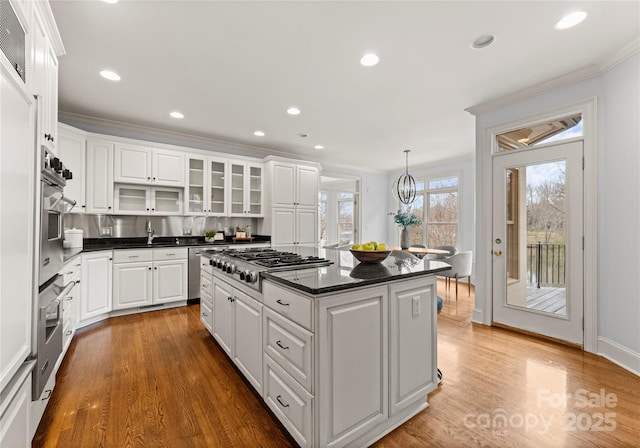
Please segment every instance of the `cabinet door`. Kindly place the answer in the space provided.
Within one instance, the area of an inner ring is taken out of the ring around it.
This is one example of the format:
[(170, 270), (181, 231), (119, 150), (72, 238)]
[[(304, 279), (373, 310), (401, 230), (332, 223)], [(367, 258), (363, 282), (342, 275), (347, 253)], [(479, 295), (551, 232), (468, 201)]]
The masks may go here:
[(308, 208), (317, 209), (318, 205), (318, 193), (319, 187), (318, 170), (314, 167), (298, 166), (296, 172), (296, 183), (297, 191), (296, 206), (304, 208)]
[(113, 309), (122, 309), (150, 305), (152, 297), (152, 262), (137, 262), (135, 263), (122, 263), (113, 265)]
[(249, 164), (247, 167), (248, 175), (246, 178), (246, 190), (245, 202), (246, 214), (255, 217), (263, 215), (263, 165)]
[(230, 358), (232, 356), (233, 338), (233, 298), (232, 289), (229, 285), (214, 278), (213, 291), (213, 312), (214, 316), (213, 323), (213, 336)]
[(151, 161), (152, 151), (148, 148), (130, 145), (116, 144), (114, 151), (114, 182), (149, 184), (151, 183)]
[(114, 191), (114, 209), (116, 214), (129, 215), (145, 215), (150, 213), (151, 209), (151, 187), (134, 185), (116, 184)]
[(253, 299), (246, 294), (238, 290), (234, 290), (234, 331), (235, 329), (233, 357), (235, 363), (242, 372), (247, 380), (251, 383), (258, 393), (262, 396), (262, 374), (263, 366), (262, 362), (263, 358), (262, 337), (262, 304)]
[(245, 166), (244, 164), (231, 162), (230, 167), (231, 182), (230, 183), (230, 216), (244, 216), (245, 210), (245, 187), (246, 183), (245, 176), (246, 178)]
[(56, 154), (57, 136), (58, 110), (58, 59), (53, 48), (50, 44), (47, 50), (46, 69), (46, 77), (47, 89), (46, 93), (47, 97), (47, 106), (46, 114), (47, 118), (46, 123), (46, 128), (49, 135), (49, 146)]
[(182, 189), (158, 187), (151, 187), (151, 214), (164, 216), (175, 215), (182, 215), (183, 197)]
[(272, 207), (293, 207), (295, 200), (295, 165), (274, 163), (272, 169), (273, 176), (271, 188), (272, 190)]
[(152, 149), (152, 155), (153, 159), (152, 166), (152, 183), (154, 184), (181, 187), (184, 187), (184, 154), (180, 152), (168, 150)]
[(298, 209), (296, 212), (296, 243), (301, 245), (314, 246), (318, 244), (318, 214), (317, 209)]
[(153, 303), (163, 303), (187, 300), (187, 266), (188, 262), (185, 258), (184, 260), (177, 260), (155, 261), (153, 269)]
[(63, 125), (59, 125), (58, 140), (58, 147), (60, 158), (68, 169), (72, 172), (72, 179), (68, 180), (64, 189), (64, 194), (78, 203), (71, 211), (71, 213), (84, 213), (86, 209), (85, 190), (86, 148), (86, 137), (83, 132)]
[(272, 245), (276, 246), (281, 245), (290, 245), (294, 244), (296, 240), (295, 236), (296, 210), (292, 208), (280, 208), (272, 210), (272, 217), (273, 221), (272, 226)]
[(112, 251), (100, 251), (87, 253), (82, 255), (82, 286), (81, 321), (110, 312), (112, 308)]
[(31, 404), (31, 376), (27, 375), (19, 388), (9, 403), (2, 402), (2, 415), (0, 421), (0, 447), (5, 447), (9, 448), (16, 447), (27, 447), (31, 445), (32, 434), (30, 434), (29, 415), (29, 408)]
[(113, 214), (113, 144), (107, 142), (95, 140), (87, 140), (86, 186), (86, 212), (92, 214)]
[(428, 393), (437, 388), (437, 352), (436, 348), (437, 316), (436, 281), (434, 277), (391, 285), (390, 291), (390, 354), (391, 416), (419, 400), (425, 401)]
[(208, 192), (205, 198), (205, 204), (208, 204), (207, 210), (207, 214), (214, 216), (225, 216), (227, 213), (227, 193), (228, 163), (221, 159), (208, 158), (208, 182), (206, 183), (208, 187)]
[(208, 207), (205, 203), (205, 195), (207, 191), (207, 159), (203, 157), (199, 157), (189, 156), (187, 160), (185, 195), (185, 202), (184, 215), (206, 215)]
[(0, 78), (0, 131), (0, 286), (0, 391), (4, 388), (20, 367), (31, 350), (33, 279), (32, 274), (34, 225), (35, 196), (34, 188), (39, 182), (34, 179), (35, 153), (33, 149), (33, 129), (30, 125), (32, 105), (13, 80), (2, 74)]
[(321, 386), (319, 390), (320, 446), (326, 447), (347, 445), (359, 436), (372, 429), (388, 418), (388, 292), (385, 286), (336, 295), (321, 302), (319, 309), (319, 363)]

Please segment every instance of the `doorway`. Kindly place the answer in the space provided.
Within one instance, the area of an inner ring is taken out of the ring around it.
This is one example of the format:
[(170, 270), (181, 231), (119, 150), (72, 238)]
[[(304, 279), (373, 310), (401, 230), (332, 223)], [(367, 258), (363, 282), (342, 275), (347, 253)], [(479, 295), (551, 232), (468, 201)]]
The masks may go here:
[(492, 231), (493, 297), (493, 322), (562, 340), (582, 346), (584, 342), (583, 320), (584, 308), (584, 280), (583, 249), (584, 221), (583, 140), (499, 154), (493, 156), (493, 227)]

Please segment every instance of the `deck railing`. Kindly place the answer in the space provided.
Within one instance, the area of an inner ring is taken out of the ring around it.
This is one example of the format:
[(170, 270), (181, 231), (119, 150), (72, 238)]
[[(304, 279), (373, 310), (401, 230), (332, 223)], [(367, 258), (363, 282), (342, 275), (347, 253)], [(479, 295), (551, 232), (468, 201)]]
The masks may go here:
[(545, 286), (554, 286), (552, 287), (564, 286), (565, 282), (565, 244), (539, 242), (536, 244), (527, 244), (527, 280), (530, 285), (534, 285), (538, 288)]

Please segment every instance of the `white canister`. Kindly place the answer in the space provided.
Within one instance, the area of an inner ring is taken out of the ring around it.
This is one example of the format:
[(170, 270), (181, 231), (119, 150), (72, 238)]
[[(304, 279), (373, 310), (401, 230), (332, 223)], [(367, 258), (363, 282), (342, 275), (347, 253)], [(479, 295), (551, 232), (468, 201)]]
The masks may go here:
[(65, 247), (76, 248), (83, 248), (83, 229), (77, 229), (73, 228), (71, 229), (65, 229), (64, 233)]

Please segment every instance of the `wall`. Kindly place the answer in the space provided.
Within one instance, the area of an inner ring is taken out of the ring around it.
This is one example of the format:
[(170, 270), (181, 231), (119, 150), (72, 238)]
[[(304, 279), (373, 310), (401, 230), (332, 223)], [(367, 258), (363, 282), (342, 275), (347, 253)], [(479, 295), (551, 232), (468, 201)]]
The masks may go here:
[[(638, 202), (640, 195), (640, 183), (637, 176), (640, 171), (640, 140), (638, 124), (640, 120), (640, 54), (636, 52), (626, 60), (600, 76), (579, 82), (479, 115), (476, 128), (476, 173), (481, 182), (485, 166), (483, 157), (484, 129), (539, 114), (597, 97), (596, 201), (597, 211), (596, 236), (597, 262), (596, 273), (597, 329), (597, 348), (593, 349), (636, 373), (640, 371), (640, 302), (638, 298), (640, 287), (640, 216)], [(475, 320), (490, 323), (490, 316), (483, 315), (486, 309), (487, 284), (490, 280), (490, 265), (478, 261)], [(485, 228), (490, 219), (485, 214), (483, 186), (479, 181), (477, 195), (477, 239), (476, 250), (482, 253), (489, 250), (491, 228)]]

